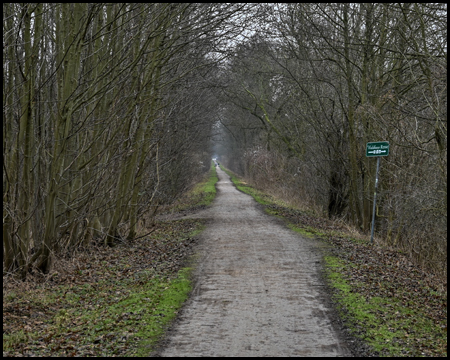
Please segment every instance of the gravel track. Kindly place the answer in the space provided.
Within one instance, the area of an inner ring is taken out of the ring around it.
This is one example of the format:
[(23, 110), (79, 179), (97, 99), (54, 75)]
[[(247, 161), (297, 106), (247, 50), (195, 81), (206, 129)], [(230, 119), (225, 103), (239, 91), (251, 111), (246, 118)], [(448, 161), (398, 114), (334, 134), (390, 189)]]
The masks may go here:
[(252, 197), (237, 190), (226, 173), (217, 168), (219, 180), (216, 186), (218, 191), (212, 207), (193, 216), (210, 218), (209, 224), (202, 234), (198, 250), (199, 254), (195, 277), (195, 286), (190, 298), (183, 308), (177, 320), (169, 331), (156, 356), (351, 356), (329, 304), (320, 275), (320, 242), (305, 238), (289, 229), (279, 220), (264, 213)]

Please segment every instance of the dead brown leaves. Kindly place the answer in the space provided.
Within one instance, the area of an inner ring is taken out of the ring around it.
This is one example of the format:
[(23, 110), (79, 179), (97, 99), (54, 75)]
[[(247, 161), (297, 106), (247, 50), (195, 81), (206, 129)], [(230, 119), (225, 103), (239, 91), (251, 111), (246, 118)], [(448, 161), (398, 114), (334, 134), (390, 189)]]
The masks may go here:
[[(386, 308), (378, 310), (377, 316), (382, 319), (390, 317), (391, 323), (404, 324), (410, 324), (402, 329), (403, 337), (397, 338), (397, 342), (403, 344), (410, 354), (430, 356), (447, 356), (447, 342), (442, 333), (446, 334), (447, 324), (447, 298), (446, 281), (412, 263), (408, 257), (400, 252), (389, 249), (385, 249), (365, 243), (356, 243), (344, 237), (330, 236), (328, 240), (334, 245), (332, 252), (348, 264), (342, 270), (343, 275), (352, 287), (352, 291), (363, 295), (367, 301), (375, 297), (380, 297), (387, 302)], [(432, 325), (425, 331), (417, 332), (415, 323), (428, 323)], [(399, 331), (398, 326), (390, 331)], [(399, 307), (405, 311), (395, 311)]]
[[(37, 272), (31, 273), (26, 282), (17, 282), (10, 276), (3, 276), (3, 312), (4, 356), (101, 356), (105, 354), (105, 348), (113, 343), (116, 348), (114, 352), (118, 357), (127, 354), (127, 341), (121, 341), (121, 334), (112, 331), (109, 338), (103, 338), (91, 344), (80, 344), (80, 337), (88, 327), (87, 319), (75, 314), (101, 309), (105, 302), (113, 302), (117, 299), (122, 299), (127, 296), (127, 288), (124, 284), (137, 284), (141, 281), (145, 282), (149, 273), (170, 276), (180, 270), (196, 239), (188, 235), (200, 225), (198, 220), (182, 220), (157, 223), (149, 236), (135, 241), (120, 243), (114, 247), (94, 246), (70, 259), (58, 259), (52, 272), (46, 276)], [(57, 329), (62, 326), (78, 330), (65, 333)], [(15, 344), (5, 351), (5, 337)], [(91, 294), (94, 290), (96, 297), (83, 295), (86, 288), (86, 294)]]

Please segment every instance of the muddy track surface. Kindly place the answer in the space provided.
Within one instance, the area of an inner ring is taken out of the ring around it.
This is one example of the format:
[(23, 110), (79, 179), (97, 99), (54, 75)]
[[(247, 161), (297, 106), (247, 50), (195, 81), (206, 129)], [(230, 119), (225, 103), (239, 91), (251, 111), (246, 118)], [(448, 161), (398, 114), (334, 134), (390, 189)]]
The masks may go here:
[(320, 276), (320, 253), (317, 241), (305, 238), (289, 229), (279, 220), (263, 212), (253, 198), (237, 190), (226, 173), (218, 168), (217, 196), (212, 206), (194, 216), (210, 218), (209, 224), (201, 236), (195, 286), (190, 299), (184, 307), (156, 355), (161, 356), (352, 356), (338, 329)]

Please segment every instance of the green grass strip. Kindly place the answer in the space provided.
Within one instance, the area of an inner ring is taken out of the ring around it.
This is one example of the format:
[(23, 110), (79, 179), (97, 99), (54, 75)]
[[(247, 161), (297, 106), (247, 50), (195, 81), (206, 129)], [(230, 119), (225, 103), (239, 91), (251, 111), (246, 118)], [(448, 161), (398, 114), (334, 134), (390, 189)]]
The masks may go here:
[(215, 184), (217, 183), (218, 179), (215, 167), (212, 161), (208, 176), (202, 181), (195, 185), (193, 189), (186, 194), (181, 200), (181, 204), (176, 206), (172, 211), (180, 211), (188, 209), (194, 207), (202, 206), (206, 206), (210, 205), (213, 201), (216, 195), (216, 191)]
[(416, 308), (402, 306), (399, 300), (391, 297), (365, 296), (353, 290), (358, 284), (354, 282), (350, 283), (342, 274), (345, 268), (355, 265), (350, 262), (342, 260), (334, 256), (325, 256), (327, 278), (335, 291), (333, 298), (338, 305), (338, 310), (349, 328), (355, 336), (363, 340), (382, 356), (424, 356), (411, 346), (415, 338), (421, 338), (425, 347), (429, 341), (430, 346), (435, 346), (434, 339), (429, 335), (436, 333), (436, 326), (431, 319)]
[(227, 173), (230, 177), (233, 183), (237, 189), (247, 194), (252, 196), (257, 202), (263, 205), (268, 205), (274, 203), (275, 199), (269, 195), (266, 194), (258, 190), (253, 187), (248, 185), (235, 174), (231, 170), (226, 169), (220, 164), (221, 169)]

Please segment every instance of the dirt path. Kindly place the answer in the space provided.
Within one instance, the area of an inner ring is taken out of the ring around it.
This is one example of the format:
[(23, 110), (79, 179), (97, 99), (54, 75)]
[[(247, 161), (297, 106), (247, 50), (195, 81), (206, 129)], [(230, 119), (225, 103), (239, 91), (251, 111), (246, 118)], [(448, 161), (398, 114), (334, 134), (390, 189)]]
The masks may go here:
[(157, 354), (163, 356), (352, 356), (340, 336), (333, 328), (331, 310), (326, 304), (323, 286), (318, 271), (320, 265), (316, 242), (304, 238), (290, 230), (276, 219), (264, 213), (251, 197), (236, 190), (226, 173), (218, 168), (217, 196), (211, 208), (197, 215), (212, 218), (211, 223), (202, 234), (199, 263), (197, 271), (197, 282), (190, 300), (183, 309), (178, 320), (170, 330), (164, 346)]

